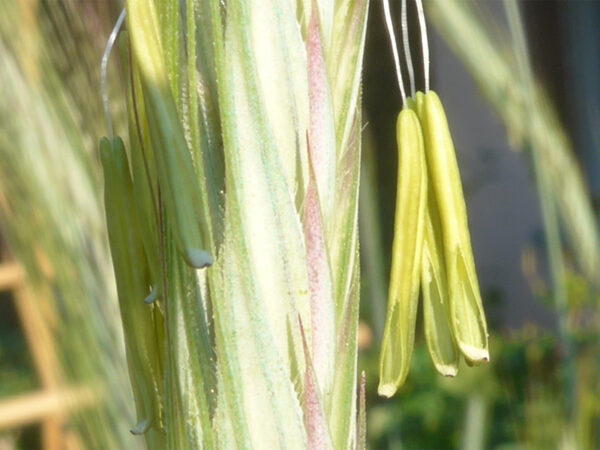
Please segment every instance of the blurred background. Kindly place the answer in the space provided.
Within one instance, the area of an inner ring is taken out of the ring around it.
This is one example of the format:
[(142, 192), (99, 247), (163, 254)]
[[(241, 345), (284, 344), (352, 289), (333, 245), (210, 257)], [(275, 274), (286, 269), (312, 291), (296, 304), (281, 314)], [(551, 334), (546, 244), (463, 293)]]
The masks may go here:
[[(370, 448), (600, 448), (600, 354), (598, 201), (600, 186), (600, 1), (519, 1), (526, 36), (521, 40), (519, 18), (507, 13), (501, 0), (426, 0), (431, 52), (432, 86), (444, 101), (463, 179), (474, 253), (490, 331), (491, 364), (475, 369), (463, 367), (456, 379), (445, 379), (434, 373), (420, 328), (409, 379), (398, 396), (388, 401), (377, 397), (378, 347), (383, 329), (393, 229), (397, 162), (395, 123), (401, 104), (379, 0), (371, 2), (363, 76), (363, 158), (360, 207), (362, 283), (359, 369), (367, 373), (368, 440)], [(0, 249), (0, 448), (89, 448), (133, 448), (141, 443), (129, 434), (134, 418), (104, 227), (97, 142), (106, 132), (100, 87), (100, 59), (108, 36), (121, 8), (117, 0), (0, 0)], [(124, 123), (117, 55), (109, 65), (109, 87), (113, 124)], [(423, 87), (422, 64), (415, 11), (409, 1), (409, 28), (418, 86)], [(399, 20), (399, 2), (392, 2), (394, 17)]]

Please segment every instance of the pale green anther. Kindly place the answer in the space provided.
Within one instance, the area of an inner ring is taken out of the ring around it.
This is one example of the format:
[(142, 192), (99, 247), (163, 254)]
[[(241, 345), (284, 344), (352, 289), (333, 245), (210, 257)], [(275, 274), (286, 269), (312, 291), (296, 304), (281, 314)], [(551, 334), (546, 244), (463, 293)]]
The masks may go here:
[[(453, 376), (457, 375), (460, 353), (454, 339), (450, 322), (449, 300), (445, 265), (443, 241), (438, 209), (435, 198), (434, 189), (430, 186), (428, 190), (428, 197), (424, 240), (423, 249), (421, 282), (423, 297), (424, 327), (426, 340), (431, 358), (437, 371), (444, 376)], [(415, 98), (409, 106), (416, 111), (421, 121), (423, 120), (424, 94), (420, 91), (415, 94)]]
[(423, 95), (422, 123), (430, 182), (439, 211), (448, 286), (450, 317), (452, 330), (461, 352), (469, 363), (476, 364), (489, 360), (487, 329), (471, 246), (465, 202), (453, 143), (444, 110), (439, 97), (432, 90)]
[(162, 290), (161, 257), (159, 247), (158, 207), (156, 169), (145, 112), (141, 81), (139, 75), (139, 69), (134, 61), (130, 59), (130, 52), (128, 35), (125, 30), (121, 35), (119, 42), (123, 67), (128, 67), (127, 88), (127, 105), (131, 166), (133, 181), (133, 191), (143, 244), (150, 268), (152, 285), (155, 287), (144, 301), (149, 304), (158, 298), (162, 298)]
[(397, 123), (397, 139), (399, 158), (397, 198), (390, 288), (389, 292), (388, 307), (380, 360), (380, 381), (378, 389), (379, 394), (388, 397), (392, 396), (404, 381), (409, 371), (414, 342), (415, 326), (419, 294), (427, 194), (427, 173), (422, 132), (418, 117), (414, 110), (406, 108), (400, 112)]
[(206, 225), (201, 209), (201, 197), (191, 158), (185, 142), (181, 126), (178, 121), (175, 104), (169, 93), (166, 97), (151, 95), (146, 96), (146, 113), (158, 171), (160, 185), (166, 210), (174, 225), (177, 245), (186, 262), (193, 267), (202, 268), (212, 265), (213, 259), (209, 252), (205, 250), (205, 240), (204, 236)]
[[(162, 402), (164, 397), (160, 356), (162, 344), (158, 338), (161, 324), (155, 321), (154, 310), (141, 301), (148, 294), (149, 284), (149, 269), (141, 238), (133, 195), (133, 190), (127, 158), (122, 140), (116, 137), (111, 140), (104, 138), (100, 141), (100, 154), (104, 172), (105, 190), (105, 206), (109, 240), (125, 337), (127, 358), (137, 412), (140, 424), (147, 423), (160, 427), (162, 420)], [(157, 431), (153, 429), (152, 442), (159, 443), (163, 440)]]
[(202, 200), (191, 156), (186, 143), (173, 95), (170, 89), (161, 44), (157, 14), (153, 2), (144, 0), (127, 0), (127, 12), (134, 59), (139, 65), (145, 103), (145, 111), (151, 138), (161, 192), (167, 214), (174, 225), (175, 236), (178, 249), (187, 263), (196, 268), (202, 268), (212, 265), (213, 259), (208, 251), (205, 237), (208, 227), (201, 208)]
[(425, 224), (425, 237), (423, 247), (421, 284), (422, 282), (424, 323), (425, 335), (430, 355), (437, 371), (444, 376), (455, 376), (458, 372), (460, 354), (454, 339), (450, 322), (449, 299), (444, 261), (442, 236), (437, 207), (432, 192), (428, 196), (428, 203)]

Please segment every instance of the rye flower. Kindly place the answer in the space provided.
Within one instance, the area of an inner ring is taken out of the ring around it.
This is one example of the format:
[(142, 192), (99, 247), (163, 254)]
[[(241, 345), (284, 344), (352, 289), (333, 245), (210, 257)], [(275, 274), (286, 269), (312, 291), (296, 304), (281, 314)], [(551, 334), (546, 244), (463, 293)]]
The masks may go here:
[[(135, 268), (144, 274), (135, 292), (119, 289), (123, 323), (127, 340), (132, 384), (152, 378), (149, 366), (135, 364), (139, 347), (148, 336), (153, 336), (162, 392), (136, 391), (139, 426), (149, 448), (354, 448), (362, 432), (357, 421), (357, 345), (359, 274), (357, 215), (360, 156), (360, 79), (368, 6), (367, 0), (333, 2), (329, 0), (251, 0), (224, 2), (217, 0), (126, 0), (126, 28), (119, 41), (125, 73), (128, 116), (129, 151), (109, 152), (120, 139), (102, 140), (103, 153), (112, 154), (132, 167), (121, 171), (117, 186), (126, 187), (126, 201), (114, 202), (114, 171), (105, 171), (106, 209), (111, 235), (120, 237), (119, 224), (110, 217), (125, 218), (137, 226)], [(110, 240), (117, 279), (123, 266), (124, 239)], [(134, 329), (139, 308), (154, 321)]]

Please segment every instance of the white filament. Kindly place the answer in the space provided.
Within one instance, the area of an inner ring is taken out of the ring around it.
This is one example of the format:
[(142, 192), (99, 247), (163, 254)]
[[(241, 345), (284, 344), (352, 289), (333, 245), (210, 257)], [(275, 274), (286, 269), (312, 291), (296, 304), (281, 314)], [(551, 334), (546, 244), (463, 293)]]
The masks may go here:
[(382, 0), (383, 2), (384, 15), (387, 29), (389, 36), (393, 55), (394, 59), (397, 78), (398, 83), (402, 99), (403, 105), (406, 105), (406, 95), (403, 82), (398, 51), (396, 43), (396, 38), (392, 21), (389, 4), (389, 0)]
[(127, 10), (123, 9), (119, 16), (111, 33), (108, 38), (106, 46), (101, 62), (101, 87), (102, 97), (109, 138), (113, 138), (113, 131), (111, 117), (110, 118), (109, 102), (107, 84), (107, 68), (108, 60), (112, 51), (113, 46), (125, 18)]
[(421, 38), (421, 42), (423, 57), (424, 72), (425, 88), (425, 92), (429, 92), (430, 77), (429, 70), (430, 63), (429, 54), (429, 50), (425, 17), (423, 5), (422, 0), (416, 0), (416, 4), (418, 15), (420, 30)]
[(410, 84), (411, 94), (414, 98), (415, 92), (415, 82), (414, 69), (411, 54), (409, 40), (408, 26), (407, 19), (407, 0), (402, 0), (401, 7), (401, 23), (403, 46), (406, 61)]

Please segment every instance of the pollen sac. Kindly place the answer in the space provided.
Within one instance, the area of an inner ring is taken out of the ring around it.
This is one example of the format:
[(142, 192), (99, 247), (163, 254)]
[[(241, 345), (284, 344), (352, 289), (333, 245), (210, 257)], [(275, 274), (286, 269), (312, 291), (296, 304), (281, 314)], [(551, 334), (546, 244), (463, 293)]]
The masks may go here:
[(448, 290), (449, 315), (452, 333), (458, 346), (468, 363), (477, 364), (489, 360), (487, 328), (475, 267), (470, 239), (465, 202), (453, 143), (444, 110), (439, 98), (435, 92), (430, 91), (422, 96), (422, 122), (430, 184), (439, 215)]
[(429, 352), (436, 369), (441, 375), (452, 377), (457, 374), (460, 354), (454, 339), (451, 327), (447, 281), (443, 249), (442, 232), (434, 196), (430, 187), (428, 195), (428, 204), (425, 222), (425, 234), (422, 259), (422, 277), (423, 309), (425, 336)]
[(146, 118), (152, 143), (152, 149), (161, 191), (161, 198), (164, 202), (167, 219), (172, 226), (177, 247), (186, 263), (195, 268), (204, 268), (213, 264), (213, 258), (207, 250), (208, 227), (205, 216), (202, 211), (202, 196), (190, 152), (187, 146), (175, 99), (170, 86), (160, 38), (159, 27), (154, 2), (140, 1), (127, 1), (127, 10), (133, 55), (138, 64), (145, 105)]
[(145, 113), (145, 104), (138, 67), (134, 60), (130, 61), (129, 40), (126, 32), (122, 32), (120, 43), (123, 67), (129, 66), (131, 76), (128, 78), (127, 91), (127, 104), (131, 166), (133, 181), (133, 193), (143, 242), (151, 272), (153, 290), (146, 299), (147, 303), (163, 297), (161, 290), (162, 284), (162, 261), (159, 242), (159, 210), (157, 172), (152, 149), (152, 144)]
[[(428, 198), (425, 225), (425, 234), (423, 247), (421, 284), (423, 297), (423, 308), (425, 336), (429, 352), (436, 369), (443, 376), (454, 377), (458, 372), (460, 354), (455, 341), (451, 327), (448, 291), (442, 232), (434, 190), (430, 185), (428, 189)], [(423, 116), (424, 94), (419, 91), (416, 95), (412, 106), (422, 122)]]
[(201, 209), (202, 199), (192, 160), (183, 135), (174, 102), (170, 94), (158, 89), (146, 89), (146, 115), (153, 144), (154, 156), (158, 171), (158, 177), (161, 187), (167, 213), (174, 226), (175, 236), (179, 250), (187, 264), (198, 269), (213, 265), (213, 259), (210, 253), (205, 249), (207, 224)]
[(414, 344), (415, 324), (418, 303), (421, 271), (421, 260), (423, 243), (427, 194), (427, 173), (422, 130), (417, 115), (413, 109), (405, 108), (399, 114), (397, 124), (397, 139), (399, 158), (398, 179), (391, 275), (387, 314), (380, 360), (380, 382), (378, 391), (381, 396), (391, 397), (405, 380), (408, 373)]
[(163, 395), (162, 368), (160, 359), (163, 343), (161, 339), (163, 323), (158, 311), (142, 302), (148, 294), (150, 281), (150, 273), (143, 245), (134, 202), (133, 189), (127, 157), (122, 140), (117, 137), (110, 140), (103, 138), (100, 143), (100, 151), (105, 183), (105, 205), (109, 242), (116, 281), (119, 304), (125, 337), (126, 353), (139, 422), (150, 422), (159, 426), (162, 420), (162, 401)]

